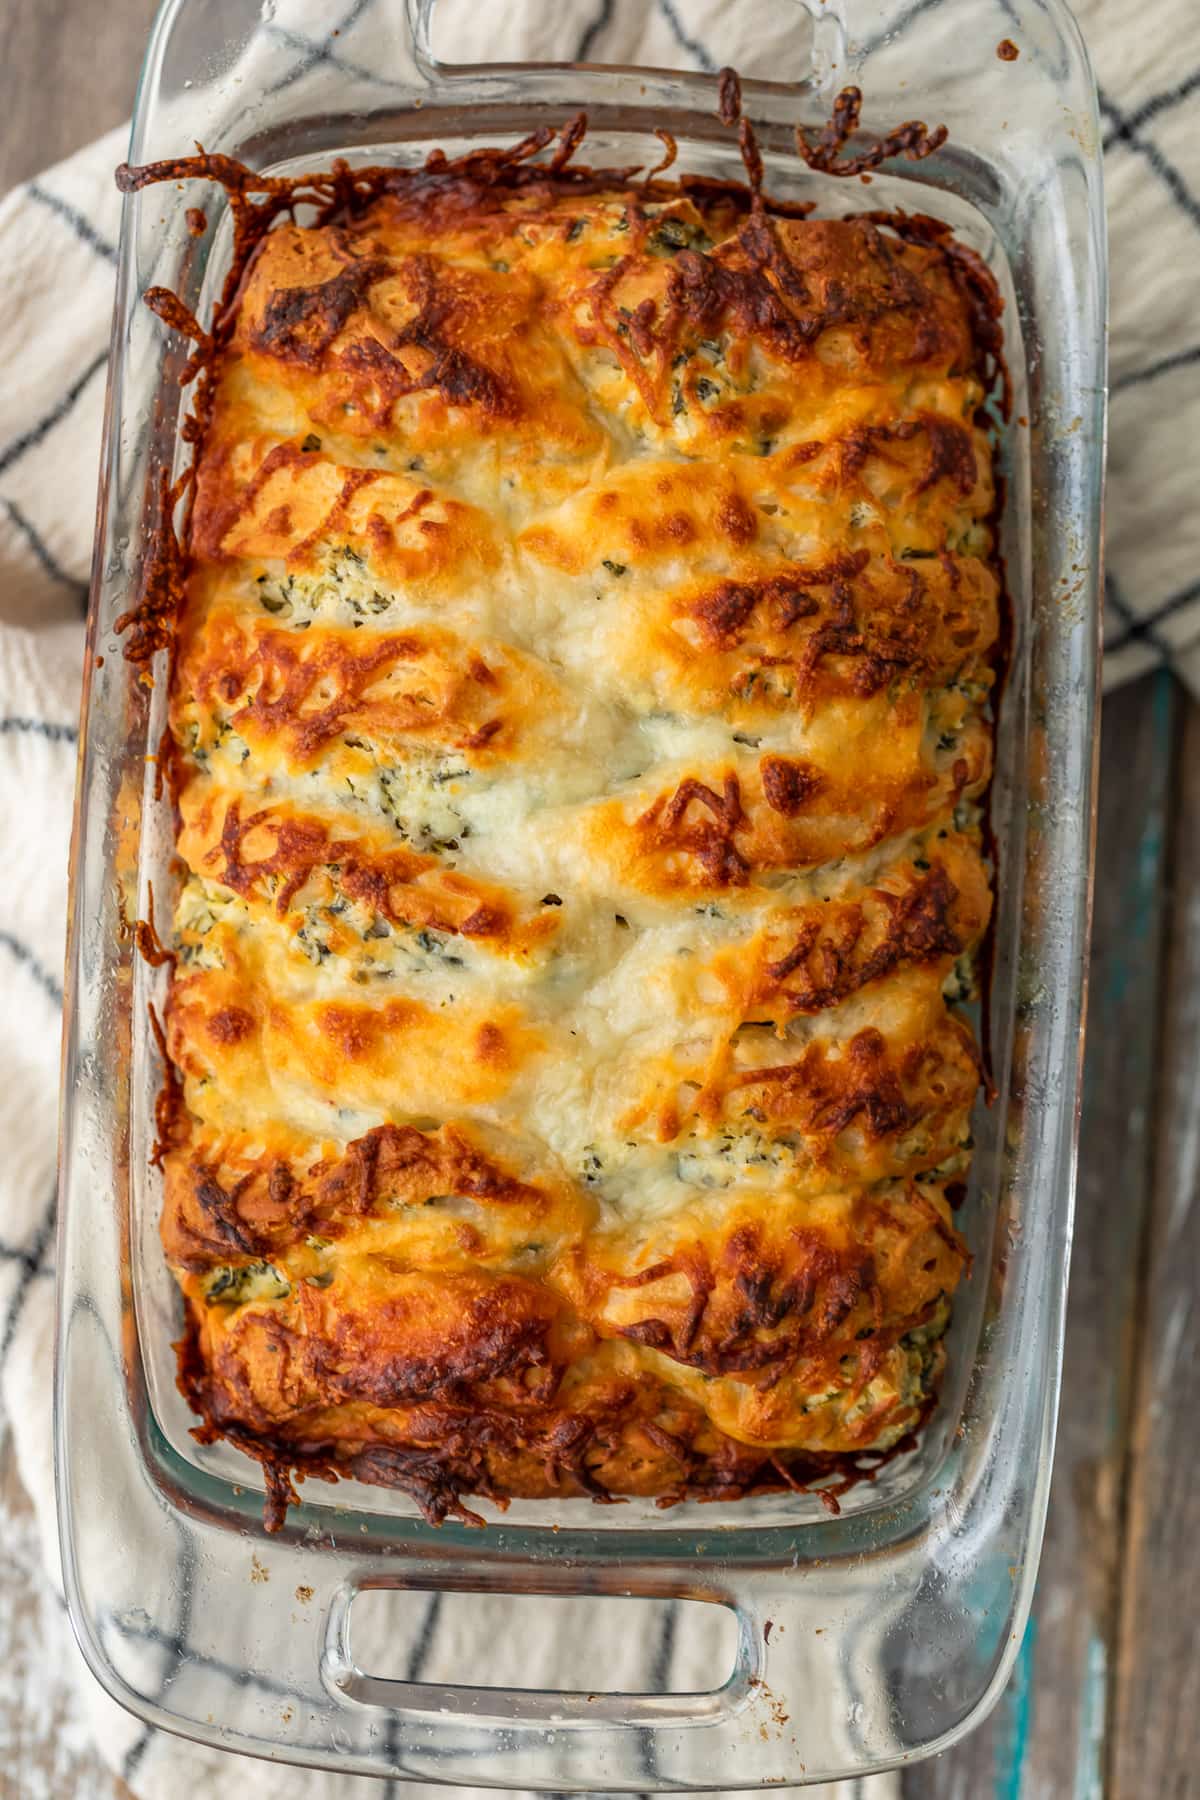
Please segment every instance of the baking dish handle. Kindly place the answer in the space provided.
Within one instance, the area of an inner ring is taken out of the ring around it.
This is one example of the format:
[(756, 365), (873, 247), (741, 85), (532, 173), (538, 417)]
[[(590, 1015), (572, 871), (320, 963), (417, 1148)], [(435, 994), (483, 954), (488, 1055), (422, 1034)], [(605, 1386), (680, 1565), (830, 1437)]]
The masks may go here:
[(417, 65), (425, 74), (429, 74), (437, 66), (432, 46), (432, 19), (435, 0), (405, 0), (405, 8), (412, 48)]
[[(845, 0), (758, 0), (762, 24), (785, 23), (788, 32), (786, 55), (778, 62), (772, 57), (769, 67), (772, 99), (761, 93), (758, 111), (769, 113), (784, 95), (824, 84), (835, 69), (849, 69), (853, 61), (844, 14)], [(434, 14), (440, 0), (402, 0), (409, 47), (416, 68), (426, 81), (437, 82), (480, 74), (481, 65), (472, 61), (443, 61), (435, 50), (433, 34)], [(723, 54), (736, 55), (731, 43), (721, 44), (721, 32), (706, 36), (705, 43), (692, 42), (676, 17), (669, 27), (677, 47), (668, 64), (675, 75), (710, 83)], [(542, 63), (547, 70), (589, 60), (592, 29), (584, 29), (582, 40), (590, 49), (565, 51), (566, 61), (547, 60)], [(743, 16), (740, 42), (744, 57), (746, 44), (754, 41), (753, 29), (747, 30)], [(543, 59), (523, 57), (519, 64), (526, 77)], [(606, 15), (602, 12), (591, 26), (602, 29)], [(505, 64), (494, 57), (489, 66), (499, 72)], [(739, 0), (743, 10), (752, 0)]]
[[(749, 1743), (792, 1733), (785, 1690), (789, 1670), (770, 1641), (779, 1624), (738, 1601), (736, 1663), (721, 1687), (699, 1692), (603, 1692), (604, 1669), (597, 1665), (598, 1692), (472, 1686), (373, 1675), (358, 1666), (351, 1643), (351, 1611), (356, 1598), (370, 1583), (344, 1582), (331, 1596), (321, 1654), (321, 1681), (344, 1722), (346, 1749), (366, 1736), (389, 1745), (390, 1773), (406, 1778), (470, 1783), (485, 1768), (489, 1782), (532, 1790), (594, 1791), (596, 1787), (643, 1790), (650, 1786), (729, 1784), (735, 1782)], [(572, 1604), (585, 1610), (588, 1596), (576, 1596)], [(768, 1682), (768, 1657), (777, 1663)]]

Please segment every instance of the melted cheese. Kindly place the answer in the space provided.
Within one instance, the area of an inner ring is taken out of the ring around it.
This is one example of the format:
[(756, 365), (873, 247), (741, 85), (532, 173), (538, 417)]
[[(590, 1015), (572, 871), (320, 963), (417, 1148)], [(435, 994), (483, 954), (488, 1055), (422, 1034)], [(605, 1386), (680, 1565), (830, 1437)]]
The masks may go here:
[(950, 1209), (966, 1168), (979, 1058), (955, 1005), (991, 906), (974, 804), (990, 777), (989, 699), (1000, 595), (987, 523), (994, 501), (978, 351), (950, 257), (863, 222), (769, 221), (730, 202), (533, 187), (437, 190), (433, 199), (400, 189), (344, 225), (272, 231), (248, 274), (199, 463), (188, 588), (171, 688), (182, 883), (166, 1034), (177, 1085), (165, 1136), (164, 1241), (192, 1309), (183, 1381), (206, 1421), (273, 1465), (326, 1466), (408, 1487), (434, 1518), (468, 1493), (742, 1493), (804, 1459), (887, 1448), (920, 1419), (940, 1366), (939, 1335), (966, 1257)]

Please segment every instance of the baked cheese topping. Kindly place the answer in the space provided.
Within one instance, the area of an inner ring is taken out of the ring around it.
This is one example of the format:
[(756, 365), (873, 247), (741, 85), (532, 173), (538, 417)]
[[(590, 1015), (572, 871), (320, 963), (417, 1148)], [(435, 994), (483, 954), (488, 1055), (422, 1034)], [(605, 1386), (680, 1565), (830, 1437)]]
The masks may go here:
[(968, 1166), (979, 1052), (961, 1009), (991, 905), (977, 804), (987, 785), (1000, 594), (988, 521), (995, 503), (970, 289), (944, 242), (871, 221), (776, 218), (732, 192), (430, 177), (321, 227), (280, 226), (262, 239), (220, 357), (201, 454), (171, 692), (181, 882), (166, 1037), (177, 1089), (165, 1140), (164, 1242), (190, 1307), (184, 1385), (208, 1423), (272, 1465), (323, 1466), (408, 1488), (435, 1519), (469, 1495), (740, 1494), (896, 1444), (925, 1414), (941, 1363), (940, 1335), (967, 1258), (951, 1214)]

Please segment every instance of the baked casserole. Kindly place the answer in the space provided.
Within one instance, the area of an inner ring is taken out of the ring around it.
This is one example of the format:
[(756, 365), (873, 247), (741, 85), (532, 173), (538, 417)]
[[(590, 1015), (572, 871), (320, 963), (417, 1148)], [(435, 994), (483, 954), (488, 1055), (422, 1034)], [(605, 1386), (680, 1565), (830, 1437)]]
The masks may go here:
[(814, 218), (728, 184), (579, 169), (565, 144), (549, 164), (481, 154), (394, 177), (309, 225), (286, 221), (261, 237), (211, 360), (172, 660), (169, 757), (181, 873), (163, 1037), (171, 1074), (159, 1108), (166, 1250), (187, 1301), (180, 1381), (204, 1425), (263, 1461), (276, 1523), (296, 1470), (405, 1488), (431, 1518), (469, 1514), (468, 1496), (723, 1498), (835, 1476), (905, 1442), (936, 1394), (951, 1298), (968, 1262), (953, 1216), (964, 1189), (982, 1058), (965, 1012), (991, 904), (983, 818), (1002, 604), (991, 526), (995, 497), (985, 413), (997, 348), (985, 274), (941, 226), (906, 217)]

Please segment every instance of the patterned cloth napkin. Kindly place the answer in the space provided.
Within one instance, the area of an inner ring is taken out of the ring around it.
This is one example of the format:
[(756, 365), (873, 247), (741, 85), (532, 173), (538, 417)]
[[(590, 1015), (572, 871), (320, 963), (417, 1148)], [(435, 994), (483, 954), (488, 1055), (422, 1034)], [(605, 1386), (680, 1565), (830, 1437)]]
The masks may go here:
[[(0, 326), (0, 641), (0, 818), (7, 873), (0, 927), (0, 972), (8, 994), (0, 1073), (0, 1406), (32, 1504), (45, 1575), (39, 1590), (40, 1645), (21, 1644), (5, 1666), (25, 1673), (40, 1716), (66, 1718), (76, 1741), (90, 1735), (141, 1796), (215, 1795), (232, 1776), (228, 1758), (143, 1729), (108, 1701), (81, 1667), (59, 1599), (50, 1426), (53, 1289), (55, 1122), (66, 863), (77, 736), (76, 720), (119, 209), (111, 172), (125, 152), (122, 128), (12, 194), (0, 207), (0, 264), (7, 272)], [(1190, 490), (1200, 425), (1200, 333), (1193, 302), (1200, 268), (1200, 10), (1193, 0), (1078, 0), (1101, 86), (1112, 244), (1112, 410), (1109, 495), (1106, 682), (1120, 682), (1166, 659), (1200, 693), (1200, 514)], [(723, 1), (648, 0), (637, 43), (622, 41), (611, 0), (597, 0), (573, 48), (591, 60), (711, 66), (702, 28), (716, 19)], [(234, 1776), (247, 1800), (334, 1800), (348, 1781), (247, 1762)], [(0, 1554), (37, 1562), (27, 1525), (10, 1531), (0, 1516)], [(357, 0), (343, 21), (337, 55), (353, 56), (355, 24), (372, 0)], [(491, 12), (472, 7), (472, 55), (486, 57)], [(873, 1800), (897, 1791), (892, 1776), (839, 1789), (848, 1800), (858, 1785)], [(522, 6), (534, 54), (543, 13)], [(658, 1647), (671, 1640), (669, 1614)], [(546, 1624), (547, 1644), (563, 1628)]]

